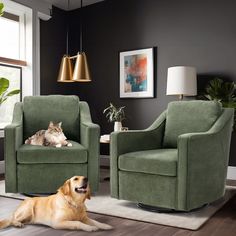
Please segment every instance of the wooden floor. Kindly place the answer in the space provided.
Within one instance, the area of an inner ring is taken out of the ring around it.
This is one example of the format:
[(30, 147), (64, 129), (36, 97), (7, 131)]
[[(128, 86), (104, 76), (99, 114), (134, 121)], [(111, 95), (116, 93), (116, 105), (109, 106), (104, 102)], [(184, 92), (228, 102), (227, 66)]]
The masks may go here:
[[(90, 217), (99, 221), (112, 225), (115, 228), (111, 231), (100, 231), (89, 233), (81, 231), (77, 232), (76, 231), (56, 230), (50, 228), (45, 226), (38, 226), (26, 225), (24, 228), (20, 229), (12, 227), (5, 229), (0, 230), (0, 235), (3, 236), (7, 235), (8, 236), (22, 236), (32, 236), (32, 235), (36, 236), (40, 235), (47, 236), (88, 236), (86, 235), (103, 236), (109, 235), (116, 236), (184, 236), (236, 236), (236, 195), (203, 226), (197, 231), (186, 230), (177, 228), (159, 225), (140, 222), (114, 217), (107, 216), (103, 215), (89, 213)], [(22, 201), (3, 197), (0, 197), (0, 219), (5, 218), (11, 214), (18, 205)]]

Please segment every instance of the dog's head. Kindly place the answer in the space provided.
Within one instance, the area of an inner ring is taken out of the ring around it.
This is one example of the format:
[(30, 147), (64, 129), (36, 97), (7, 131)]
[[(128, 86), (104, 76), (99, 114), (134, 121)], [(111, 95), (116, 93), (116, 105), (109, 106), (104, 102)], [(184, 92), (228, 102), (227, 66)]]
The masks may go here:
[(58, 189), (58, 191), (62, 193), (64, 195), (73, 199), (75, 202), (79, 203), (83, 203), (86, 199), (90, 199), (90, 189), (89, 185), (88, 180), (86, 177), (82, 176), (74, 176), (66, 181), (63, 185), (63, 186)]

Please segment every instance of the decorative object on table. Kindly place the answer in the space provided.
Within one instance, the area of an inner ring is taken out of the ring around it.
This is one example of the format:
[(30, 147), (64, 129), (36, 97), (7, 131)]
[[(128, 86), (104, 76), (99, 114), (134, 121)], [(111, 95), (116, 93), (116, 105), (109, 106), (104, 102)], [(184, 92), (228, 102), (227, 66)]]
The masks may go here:
[(125, 118), (125, 111), (124, 113), (125, 106), (117, 108), (111, 103), (110, 102), (110, 106), (103, 110), (104, 115), (106, 112), (106, 117), (107, 117), (109, 122), (114, 122), (114, 131), (121, 131), (122, 129), (122, 122)]
[(197, 95), (197, 81), (196, 70), (194, 67), (184, 66), (174, 66), (176, 67), (172, 67), (168, 68), (167, 79), (167, 84), (166, 95), (179, 95), (179, 100), (183, 100), (183, 96), (193, 96)]
[(163, 112), (149, 128), (142, 130), (119, 132), (120, 133), (113, 132), (111, 135), (110, 163), (111, 177), (111, 197), (126, 200), (140, 202), (143, 206), (147, 205), (162, 208), (173, 209), (177, 211), (189, 211), (200, 207), (207, 203), (210, 203), (224, 196), (231, 137), (234, 112), (232, 108), (223, 108), (219, 102), (194, 100), (195, 101), (177, 101), (169, 103), (167, 110)]
[[(71, 56), (68, 53), (68, 49), (69, 45), (68, 41), (69, 35), (69, 31), (67, 26), (66, 54), (63, 57), (61, 62), (60, 69), (58, 77), (57, 82), (90, 82), (91, 78), (88, 64), (87, 59), (85, 52), (83, 52), (82, 39), (83, 41), (83, 29), (82, 22), (83, 10), (82, 12), (83, 6), (83, 1), (81, 0), (80, 15), (81, 16), (80, 23), (80, 50), (76, 56), (69, 57)], [(73, 69), (72, 63), (71, 61), (72, 59), (76, 59), (74, 70), (73, 72)], [(70, 7), (70, 0), (68, 0), (68, 11)]]
[(143, 49), (128, 51), (120, 52), (120, 98), (149, 98), (154, 97), (154, 71), (153, 67), (154, 61), (153, 48), (146, 48), (148, 49)]
[[(209, 100), (212, 100), (221, 102), (223, 107), (225, 107), (234, 108), (234, 112), (236, 108), (236, 94), (235, 96), (236, 88), (236, 84), (233, 82), (229, 82), (221, 80), (223, 79), (217, 78), (213, 78), (215, 79), (210, 80), (206, 87), (204, 93), (205, 91), (204, 98), (205, 98)], [(236, 116), (234, 116), (234, 130), (236, 130)]]
[(7, 91), (9, 87), (9, 83), (10, 84), (8, 79), (4, 78), (0, 78), (0, 105), (4, 102), (10, 97), (16, 95), (20, 93), (20, 90), (18, 89), (13, 90), (9, 92), (10, 91)]
[(106, 135), (101, 135), (100, 138), (100, 143), (110, 143), (110, 135), (108, 134), (104, 134)]

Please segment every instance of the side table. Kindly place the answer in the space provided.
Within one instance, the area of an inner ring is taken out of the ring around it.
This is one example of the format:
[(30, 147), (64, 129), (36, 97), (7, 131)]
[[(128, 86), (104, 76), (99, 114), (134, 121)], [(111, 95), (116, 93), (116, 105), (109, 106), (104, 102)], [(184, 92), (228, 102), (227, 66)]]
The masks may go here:
[[(103, 144), (108, 144), (109, 146), (110, 142), (110, 135), (108, 134), (104, 134), (106, 135), (101, 135), (100, 138), (100, 143)], [(110, 177), (108, 176), (106, 177), (104, 177), (105, 182), (106, 181), (109, 181), (110, 179)]]

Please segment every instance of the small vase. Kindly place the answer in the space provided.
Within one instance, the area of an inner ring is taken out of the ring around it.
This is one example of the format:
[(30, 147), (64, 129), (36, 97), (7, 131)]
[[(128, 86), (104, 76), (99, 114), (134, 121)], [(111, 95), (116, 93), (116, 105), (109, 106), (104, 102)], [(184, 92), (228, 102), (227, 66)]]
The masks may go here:
[(121, 131), (122, 129), (122, 123), (121, 122), (117, 122), (117, 120), (114, 124), (114, 131)]

